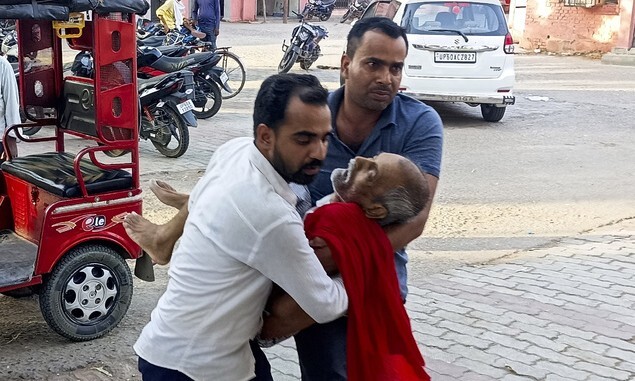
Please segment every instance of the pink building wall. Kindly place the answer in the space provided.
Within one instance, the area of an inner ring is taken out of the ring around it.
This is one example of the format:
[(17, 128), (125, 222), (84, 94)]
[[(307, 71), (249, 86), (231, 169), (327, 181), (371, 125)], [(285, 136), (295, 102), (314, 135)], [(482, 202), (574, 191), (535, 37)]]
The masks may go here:
[(242, 21), (252, 21), (256, 20), (257, 0), (225, 0), (225, 11), (224, 15), (225, 19), (231, 22)]
[(527, 4), (527, 12), (524, 33), (520, 43), (523, 48), (530, 49), (539, 49), (554, 52), (608, 52), (614, 47), (632, 42), (633, 18), (633, 6), (634, 0), (619, 0), (619, 4), (598, 5), (590, 8), (565, 6), (560, 0), (529, 0)]

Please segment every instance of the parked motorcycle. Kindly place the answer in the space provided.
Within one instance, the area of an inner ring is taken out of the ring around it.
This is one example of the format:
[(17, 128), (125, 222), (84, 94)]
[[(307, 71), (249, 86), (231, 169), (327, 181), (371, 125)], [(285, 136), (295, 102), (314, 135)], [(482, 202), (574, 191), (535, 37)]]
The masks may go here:
[(353, 21), (356, 19), (360, 18), (364, 11), (366, 9), (370, 2), (369, 0), (351, 0), (349, 7), (340, 20), (340, 23), (343, 23), (348, 20)]
[[(167, 157), (176, 158), (181, 156), (186, 152), (189, 145), (189, 133), (188, 126), (197, 128), (197, 120), (193, 113), (194, 105), (192, 99), (194, 95), (194, 74), (186, 70), (166, 74), (146, 80), (138, 78), (139, 97), (142, 116), (140, 137), (151, 141), (157, 150)], [(176, 141), (176, 147), (170, 144)]]
[(286, 45), (286, 40), (283, 41), (282, 48), (284, 54), (279, 64), (278, 69), (278, 73), (285, 73), (289, 71), (295, 62), (300, 62), (300, 67), (305, 70), (308, 70), (321, 54), (319, 43), (322, 39), (328, 37), (328, 31), (323, 27), (306, 22), (302, 15), (298, 15), (300, 18), (300, 24), (293, 29), (289, 45)]
[(314, 16), (319, 18), (319, 20), (323, 21), (327, 21), (330, 17), (335, 6), (336, 0), (308, 0), (302, 12), (302, 17), (308, 19), (306, 20), (311, 20)]
[(197, 118), (205, 119), (214, 116), (220, 108), (222, 103), (221, 87), (230, 92), (232, 91), (227, 84), (228, 76), (221, 67), (217, 66), (222, 56), (211, 52), (196, 53), (180, 57), (171, 57), (164, 54), (157, 48), (139, 48), (137, 59), (138, 77), (147, 78), (184, 69), (191, 71), (194, 75), (194, 88), (195, 92), (193, 102), (195, 107), (193, 111)]
[[(146, 79), (137, 78), (140, 105), (139, 109), (141, 122), (139, 132), (140, 137), (150, 141), (159, 152), (167, 157), (174, 158), (180, 157), (186, 152), (189, 145), (189, 133), (188, 126), (197, 128), (197, 121), (193, 112), (194, 84), (193, 73), (187, 70), (182, 70)], [(76, 56), (71, 69), (74, 76), (89, 78), (93, 76), (93, 60), (89, 52), (80, 52)], [(125, 151), (104, 151), (110, 156), (120, 156), (126, 153)]]
[(14, 29), (10, 30), (7, 30), (5, 35), (1, 37), (2, 41), (0, 45), (0, 50), (2, 53), (10, 63), (18, 63), (18, 50), (17, 31)]

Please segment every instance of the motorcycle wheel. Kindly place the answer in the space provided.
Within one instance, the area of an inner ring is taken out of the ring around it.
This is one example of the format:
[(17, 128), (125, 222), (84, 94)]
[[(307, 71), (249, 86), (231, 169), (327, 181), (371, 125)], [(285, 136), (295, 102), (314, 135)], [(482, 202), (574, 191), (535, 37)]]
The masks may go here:
[(319, 56), (321, 52), (319, 45), (315, 47), (314, 55), (311, 56), (316, 58), (311, 59), (303, 60), (300, 61), (300, 67), (304, 70), (308, 70), (317, 59)]
[[(157, 107), (152, 111), (155, 119), (157, 130), (154, 138), (151, 138), (152, 143), (157, 150), (166, 157), (177, 158), (183, 155), (186, 151), (189, 145), (189, 132), (185, 123), (181, 117), (175, 111), (168, 107)], [(169, 145), (174, 140), (177, 142), (176, 147), (170, 149)], [(172, 132), (172, 127), (174, 127), (174, 135)]]
[(347, 20), (351, 13), (350, 9), (348, 10), (347, 10), (340, 20), (340, 23), (344, 23)]
[(222, 102), (222, 96), (220, 88), (217, 84), (198, 75), (194, 76), (195, 88), (195, 94), (193, 102), (195, 107), (192, 111), (198, 119), (206, 119), (215, 115), (220, 109)]
[(24, 127), (22, 131), (22, 134), (27, 136), (31, 136), (35, 134), (40, 131), (41, 127), (42, 126), (38, 126), (34, 127)]
[(300, 61), (300, 67), (304, 70), (308, 70), (310, 68), (314, 61), (306, 60), (307, 61), (302, 60), (304, 61)]
[(331, 16), (331, 12), (328, 13), (319, 15), (319, 19), (322, 21), (327, 21)]
[(291, 46), (290, 45), (284, 54), (279, 64), (278, 69), (278, 73), (282, 74), (283, 73), (287, 73), (291, 68), (296, 61), (297, 59), (297, 53), (293, 51)]
[(310, 11), (308, 5), (303, 11), (301, 15), (303, 19), (307, 20), (311, 20), (313, 16), (313, 15)]

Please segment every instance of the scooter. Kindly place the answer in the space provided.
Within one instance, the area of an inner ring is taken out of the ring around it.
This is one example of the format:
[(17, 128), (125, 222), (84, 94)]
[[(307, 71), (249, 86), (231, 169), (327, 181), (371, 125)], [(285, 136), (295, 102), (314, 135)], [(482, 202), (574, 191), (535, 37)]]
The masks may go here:
[(195, 92), (193, 101), (195, 107), (193, 111), (195, 116), (202, 119), (210, 118), (216, 114), (222, 105), (221, 87), (230, 93), (232, 91), (227, 82), (228, 77), (222, 68), (217, 65), (221, 58), (219, 54), (209, 52), (195, 53), (180, 57), (171, 57), (164, 54), (157, 48), (139, 48), (137, 62), (139, 78), (148, 78), (186, 68), (194, 74), (194, 84)]
[[(151, 141), (158, 151), (167, 157), (176, 158), (181, 156), (186, 152), (189, 145), (189, 131), (187, 127), (197, 127), (197, 120), (193, 113), (194, 105), (192, 100), (194, 95), (194, 74), (186, 70), (166, 74), (146, 80), (138, 78), (140, 109), (143, 115), (141, 123), (140, 137)], [(175, 147), (169, 144), (176, 141)]]

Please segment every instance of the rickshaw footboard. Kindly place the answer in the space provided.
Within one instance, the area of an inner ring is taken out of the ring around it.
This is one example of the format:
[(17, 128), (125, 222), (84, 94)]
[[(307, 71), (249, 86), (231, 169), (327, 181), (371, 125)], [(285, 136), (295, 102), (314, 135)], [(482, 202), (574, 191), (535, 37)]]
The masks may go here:
[(18, 236), (13, 232), (3, 229), (0, 233), (0, 288), (6, 286), (13, 285), (29, 281), (33, 275), (37, 252), (37, 246), (34, 244)]

